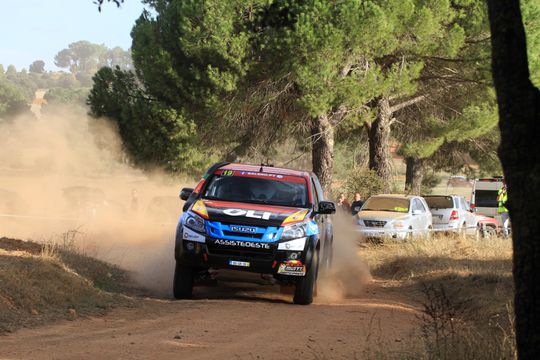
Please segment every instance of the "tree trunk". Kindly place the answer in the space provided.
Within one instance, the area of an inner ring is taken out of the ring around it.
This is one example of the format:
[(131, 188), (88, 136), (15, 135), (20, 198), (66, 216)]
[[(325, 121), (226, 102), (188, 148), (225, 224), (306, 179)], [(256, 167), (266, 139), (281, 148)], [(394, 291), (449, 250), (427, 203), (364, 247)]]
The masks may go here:
[(513, 257), (513, 269), (515, 292), (516, 337), (519, 359), (540, 359), (540, 165), (540, 151), (536, 150), (537, 137), (540, 132), (540, 91), (530, 82), (527, 58), (525, 36), (518, 0), (488, 0), (488, 6), (491, 29), (493, 76), (499, 108), (499, 125), (501, 132), (501, 144), (499, 148), (499, 156), (501, 160), (508, 189), (508, 206), (512, 225)]
[(389, 151), (389, 145), (391, 129), (392, 112), (391, 111), (388, 98), (382, 97), (378, 101), (377, 106), (378, 112), (377, 117), (368, 129), (369, 143), (369, 168), (377, 173), (383, 181), (384, 187), (383, 192), (391, 192), (393, 187), (392, 181), (391, 162)]
[(311, 125), (312, 143), (312, 165), (313, 171), (317, 176), (326, 194), (330, 194), (331, 188), (334, 164), (334, 128), (326, 114), (325, 114), (312, 119)]
[(416, 195), (420, 195), (421, 191), (422, 182), (424, 175), (424, 163), (422, 159), (418, 159), (413, 157), (406, 157), (406, 171), (405, 192)]

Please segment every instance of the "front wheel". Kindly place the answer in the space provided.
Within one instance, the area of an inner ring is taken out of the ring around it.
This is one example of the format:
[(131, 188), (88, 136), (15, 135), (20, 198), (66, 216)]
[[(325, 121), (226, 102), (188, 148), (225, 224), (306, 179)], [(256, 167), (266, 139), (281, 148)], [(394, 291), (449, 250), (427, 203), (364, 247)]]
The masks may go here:
[(173, 294), (176, 299), (188, 299), (192, 298), (193, 286), (194, 273), (193, 268), (188, 266), (182, 265), (177, 261), (176, 264), (174, 277), (173, 284)]
[(296, 282), (294, 296), (293, 301), (295, 304), (306, 305), (310, 305), (313, 301), (314, 289), (316, 284), (318, 268), (319, 264), (319, 255), (316, 249), (313, 256), (312, 263), (310, 269), (308, 269), (307, 274)]

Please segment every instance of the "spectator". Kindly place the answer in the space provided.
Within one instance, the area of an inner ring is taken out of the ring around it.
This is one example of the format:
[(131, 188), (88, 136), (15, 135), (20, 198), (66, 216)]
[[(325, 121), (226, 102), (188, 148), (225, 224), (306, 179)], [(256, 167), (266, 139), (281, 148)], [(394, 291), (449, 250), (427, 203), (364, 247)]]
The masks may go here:
[(337, 210), (340, 211), (346, 212), (350, 212), (351, 208), (351, 206), (347, 199), (346, 198), (344, 193), (340, 193), (337, 200)]
[(354, 196), (354, 200), (351, 205), (351, 212), (353, 216), (356, 215), (357, 215), (364, 203), (364, 201), (363, 201), (360, 193), (358, 192), (356, 192)]
[(507, 186), (505, 181), (503, 178), (503, 187), (499, 190), (497, 198), (498, 202), (498, 212), (502, 219), (503, 227), (503, 235), (505, 238), (509, 236), (509, 223), (510, 221), (508, 209), (508, 203)]

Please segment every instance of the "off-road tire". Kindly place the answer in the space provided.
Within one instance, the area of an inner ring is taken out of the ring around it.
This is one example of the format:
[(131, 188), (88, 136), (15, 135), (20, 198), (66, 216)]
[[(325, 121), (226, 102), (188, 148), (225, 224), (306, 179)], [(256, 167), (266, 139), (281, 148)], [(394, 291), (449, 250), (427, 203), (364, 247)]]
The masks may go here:
[(326, 254), (324, 262), (324, 266), (320, 269), (323, 270), (326, 272), (330, 271), (331, 267), (332, 267), (333, 257), (333, 244), (331, 243), (329, 247), (326, 250)]
[(176, 264), (174, 277), (173, 284), (173, 294), (176, 299), (191, 299), (193, 290), (194, 271), (192, 267), (187, 266), (179, 264), (177, 260)]
[(298, 280), (295, 285), (295, 289), (293, 301), (295, 304), (304, 305), (308, 305), (313, 302), (314, 292), (316, 284), (319, 262), (319, 252), (315, 250), (311, 266), (308, 270), (306, 275)]

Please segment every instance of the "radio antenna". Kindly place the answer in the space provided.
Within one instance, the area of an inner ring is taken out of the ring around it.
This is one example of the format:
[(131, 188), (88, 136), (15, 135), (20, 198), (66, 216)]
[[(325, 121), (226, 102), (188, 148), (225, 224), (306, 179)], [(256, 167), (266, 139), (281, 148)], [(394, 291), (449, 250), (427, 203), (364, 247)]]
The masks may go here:
[(264, 172), (263, 168), (264, 164), (265, 163), (261, 163), (261, 166), (259, 172)]

